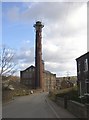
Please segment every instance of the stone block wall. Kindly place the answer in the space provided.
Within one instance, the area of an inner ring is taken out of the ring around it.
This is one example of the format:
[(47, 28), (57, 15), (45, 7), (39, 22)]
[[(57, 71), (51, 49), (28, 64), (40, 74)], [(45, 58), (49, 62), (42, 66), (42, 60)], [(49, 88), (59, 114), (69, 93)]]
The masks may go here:
[(67, 109), (67, 110), (76, 116), (76, 117), (81, 118), (88, 118), (87, 120), (89, 120), (89, 109), (89, 104), (83, 104), (70, 100), (65, 99), (60, 97), (56, 97), (56, 103), (60, 106)]
[(56, 103), (62, 107), (64, 107), (64, 98), (58, 97), (56, 97)]
[(74, 101), (68, 100), (67, 105), (67, 109), (76, 116), (80, 118), (87, 118), (87, 110), (85, 105), (84, 104), (80, 104), (80, 103)]

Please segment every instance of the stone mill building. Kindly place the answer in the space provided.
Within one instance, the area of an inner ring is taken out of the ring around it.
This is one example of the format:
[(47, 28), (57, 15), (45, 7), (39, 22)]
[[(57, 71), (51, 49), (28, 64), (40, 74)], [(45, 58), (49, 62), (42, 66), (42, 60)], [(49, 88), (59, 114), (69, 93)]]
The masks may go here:
[(39, 21), (37, 21), (35, 25), (34, 23), (35, 32), (36, 30), (35, 41), (35, 66), (31, 65), (31, 66), (22, 71), (20, 71), (20, 80), (21, 84), (23, 84), (27, 86), (32, 89), (41, 89), (45, 91), (54, 90), (56, 87), (56, 74), (54, 74), (49, 71), (45, 70), (44, 63), (44, 61), (42, 59), (42, 28), (45, 26)]

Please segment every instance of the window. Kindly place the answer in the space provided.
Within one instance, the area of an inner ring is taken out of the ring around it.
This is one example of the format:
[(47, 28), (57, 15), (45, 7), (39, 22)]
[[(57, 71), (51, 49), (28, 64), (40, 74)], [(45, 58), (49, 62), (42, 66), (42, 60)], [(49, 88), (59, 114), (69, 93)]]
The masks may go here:
[(32, 84), (32, 80), (27, 79), (26, 81), (28, 85), (29, 83), (31, 85)]
[(81, 82), (79, 82), (80, 89), (79, 90), (79, 94), (80, 98), (84, 96), (83, 85), (83, 83)]
[(32, 81), (30, 79), (29, 82), (30, 86), (32, 83)]
[(78, 62), (78, 72), (80, 75), (80, 62)]
[(85, 81), (85, 94), (89, 94), (89, 80), (87, 78)]
[(26, 73), (23, 73), (23, 76), (21, 77), (26, 78)]
[(31, 68), (31, 72), (34, 71), (34, 68)]
[(26, 72), (29, 72), (29, 70), (26, 70)]
[(87, 72), (88, 70), (88, 59), (85, 59), (84, 64), (84, 71)]
[(32, 78), (32, 74), (30, 72), (29, 77), (30, 78)]
[(28, 80), (25, 80), (25, 84), (28, 85)]

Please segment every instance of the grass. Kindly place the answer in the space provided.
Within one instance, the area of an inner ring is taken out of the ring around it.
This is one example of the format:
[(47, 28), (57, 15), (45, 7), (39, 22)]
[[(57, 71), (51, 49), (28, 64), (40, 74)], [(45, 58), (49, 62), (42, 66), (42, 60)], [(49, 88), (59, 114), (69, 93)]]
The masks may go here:
[(29, 91), (28, 90), (18, 89), (19, 90), (15, 90), (14, 95), (15, 96), (20, 96), (29, 95)]

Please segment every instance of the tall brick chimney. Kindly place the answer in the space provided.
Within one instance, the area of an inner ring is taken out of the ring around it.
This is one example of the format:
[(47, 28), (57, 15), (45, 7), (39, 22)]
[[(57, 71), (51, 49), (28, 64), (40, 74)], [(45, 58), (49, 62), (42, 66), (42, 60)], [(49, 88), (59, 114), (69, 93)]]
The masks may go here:
[(42, 88), (42, 82), (43, 84), (42, 80), (43, 76), (43, 72), (42, 67), (43, 69), (42, 64), (42, 43), (41, 45), (42, 37), (42, 28), (45, 26), (43, 25), (42, 24), (40, 21), (37, 21), (35, 25), (34, 23), (34, 26), (36, 31), (36, 35), (35, 48), (35, 68), (36, 66), (35, 73), (35, 88)]

